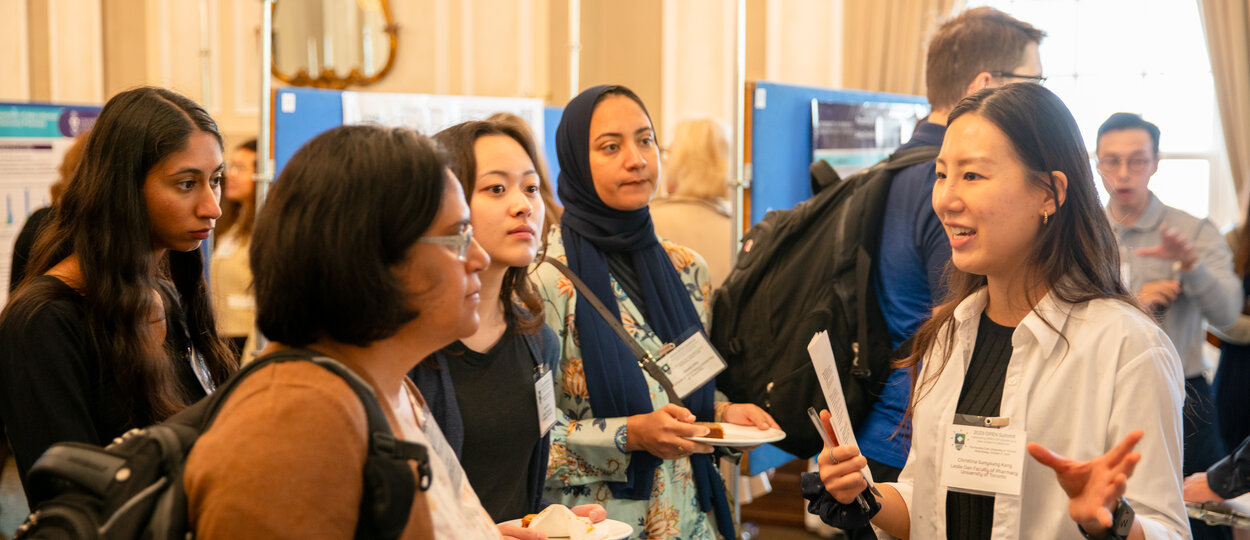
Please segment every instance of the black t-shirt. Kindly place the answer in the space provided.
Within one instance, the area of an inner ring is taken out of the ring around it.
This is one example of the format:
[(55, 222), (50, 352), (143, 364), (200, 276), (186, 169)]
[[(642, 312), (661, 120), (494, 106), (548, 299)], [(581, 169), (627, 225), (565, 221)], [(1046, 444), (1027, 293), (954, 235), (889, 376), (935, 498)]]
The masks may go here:
[(510, 330), (486, 353), (475, 352), (458, 341), (444, 350), (464, 427), (464, 439), (460, 461), (469, 481), (484, 507), (496, 522), (519, 518), (529, 513), (529, 492), (527, 476), (537, 441), (540, 437), (536, 399), (534, 393), (534, 373), (535, 361), (523, 336)]
[[(973, 352), (966, 372), (955, 413), (983, 416), (995, 416), (999, 414), (1006, 373), (1012, 351), (1012, 335), (1015, 329), (996, 324), (983, 312), (981, 316)], [(990, 539), (992, 533), (994, 497), (952, 491), (948, 491), (946, 508), (947, 524), (947, 539)]]
[[(99, 355), (89, 336), (85, 300), (60, 279), (43, 275), (31, 284), (34, 301), (13, 305), (0, 328), (0, 411), (22, 479), (38, 457), (53, 443), (67, 441), (104, 445), (136, 425), (126, 412), (126, 401), (114, 381), (111, 369), (101, 365)], [(175, 301), (168, 297), (173, 288), (163, 288), (167, 315), (166, 350), (179, 352), (169, 359), (189, 404), (206, 395), (184, 354), (188, 346), (185, 330), (180, 325), (181, 313)]]

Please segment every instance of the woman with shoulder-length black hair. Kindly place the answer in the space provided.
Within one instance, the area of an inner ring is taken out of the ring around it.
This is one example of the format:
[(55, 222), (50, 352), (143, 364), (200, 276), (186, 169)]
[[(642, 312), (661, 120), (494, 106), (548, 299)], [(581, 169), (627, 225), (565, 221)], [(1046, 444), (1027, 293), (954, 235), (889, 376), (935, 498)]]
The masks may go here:
[[(479, 274), (489, 260), (474, 238), (463, 193), (432, 140), (409, 130), (376, 126), (343, 126), (316, 136), (292, 157), (276, 182), (255, 225), (250, 253), (260, 330), (277, 348), (302, 347), (338, 361), (369, 384), (396, 437), (428, 448), (428, 490), (415, 492), (400, 538), (499, 539), (500, 531), (480, 504), (418, 390), (405, 375), (416, 363), (457, 339), (472, 335), (478, 326)], [(310, 362), (291, 362), (266, 365), (239, 383), (188, 457), (184, 476), (190, 522), (201, 538), (350, 538), (367, 511), (377, 507), (361, 501), (394, 502), (401, 493), (364, 492), (365, 463), (370, 445), (366, 437), (366, 410), (345, 380)], [(409, 462), (417, 475), (417, 459)]]
[(49, 445), (68, 440), (104, 445), (128, 429), (160, 421), (204, 396), (237, 367), (217, 335), (198, 246), (208, 237), (221, 213), (218, 203), (223, 170), (221, 137), (211, 116), (191, 100), (165, 89), (144, 87), (123, 92), (108, 101), (90, 133), (80, 164), (49, 224), (38, 236), (27, 276), (0, 317), (0, 411), (22, 476)]
[[(1057, 96), (1037, 84), (1014, 84), (973, 94), (955, 106), (938, 160), (933, 205), (952, 246), (948, 296), (916, 335), (915, 354), (902, 364), (913, 370), (912, 449), (897, 483), (879, 484), (882, 500), (876, 501), (857, 471), (867, 462), (852, 445), (826, 449), (819, 456), (820, 476), (805, 476), (804, 493), (825, 522), (854, 528), (870, 522), (899, 538), (1096, 538), (1186, 538), (1188, 527), (1181, 498), (1181, 435), (1182, 377), (1178, 355), (1162, 330), (1142, 311), (1120, 281), (1118, 254), (1113, 233), (1099, 206), (1087, 152), (1073, 116)], [(859, 495), (881, 504), (866, 512), (854, 502)], [(1001, 442), (991, 449), (981, 442), (987, 439)]]

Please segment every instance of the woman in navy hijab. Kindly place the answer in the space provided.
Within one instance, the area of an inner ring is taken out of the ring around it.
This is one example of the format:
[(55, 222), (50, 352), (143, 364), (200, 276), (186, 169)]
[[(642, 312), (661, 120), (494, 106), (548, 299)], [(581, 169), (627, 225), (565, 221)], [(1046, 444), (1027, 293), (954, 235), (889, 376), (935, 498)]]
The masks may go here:
[[(559, 418), (554, 430), (546, 491), (549, 499), (567, 504), (601, 503), (610, 517), (633, 526), (632, 538), (697, 538), (736, 537), (724, 485), (715, 464), (711, 446), (686, 439), (705, 435), (709, 429), (693, 422), (714, 421), (768, 428), (777, 426), (770, 416), (756, 405), (727, 403), (710, 381), (683, 398), (684, 407), (671, 402), (663, 386), (643, 370), (631, 349), (561, 271), (551, 264), (541, 264), (535, 273), (545, 304), (545, 319), (561, 339), (561, 368), (555, 381)], [(599, 86), (584, 91), (568, 104), (555, 136), (561, 171), (556, 188), (565, 208), (560, 227), (551, 228), (546, 255), (566, 263), (642, 348), (653, 355), (666, 343), (680, 344), (691, 332), (707, 328), (711, 287), (703, 258), (687, 248), (657, 238), (648, 208), (660, 175), (658, 147), (650, 117), (638, 96), (623, 86)]]

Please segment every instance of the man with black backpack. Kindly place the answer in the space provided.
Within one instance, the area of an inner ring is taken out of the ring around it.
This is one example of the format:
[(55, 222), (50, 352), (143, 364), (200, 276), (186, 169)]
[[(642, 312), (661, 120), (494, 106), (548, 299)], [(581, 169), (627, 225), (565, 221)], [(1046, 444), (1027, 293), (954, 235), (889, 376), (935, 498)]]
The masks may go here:
[[(952, 251), (930, 200), (935, 178), (935, 161), (931, 160), (898, 170), (889, 189), (881, 229), (879, 253), (872, 269), (872, 283), (887, 325), (892, 346), (909, 350), (904, 344), (923, 323), (946, 292), (941, 278)], [(926, 70), (927, 95), (932, 111), (928, 119), (919, 123), (911, 139), (896, 151), (932, 145), (934, 158), (945, 136), (947, 117), (959, 100), (984, 88), (1019, 82), (1043, 82), (1038, 46), (1045, 33), (996, 9), (984, 7), (969, 10), (944, 23), (929, 43)], [(911, 379), (905, 369), (894, 370), (865, 420), (858, 427), (856, 436), (876, 481), (895, 481), (906, 460), (909, 444), (905, 430), (899, 431), (911, 392)], [(866, 537), (871, 537), (871, 529), (865, 529)]]

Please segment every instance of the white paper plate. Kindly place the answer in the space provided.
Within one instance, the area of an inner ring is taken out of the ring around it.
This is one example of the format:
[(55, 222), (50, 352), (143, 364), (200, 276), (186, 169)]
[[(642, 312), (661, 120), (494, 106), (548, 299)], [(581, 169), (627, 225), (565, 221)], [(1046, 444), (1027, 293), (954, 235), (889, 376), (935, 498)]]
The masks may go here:
[[(588, 537), (591, 540), (620, 540), (629, 537), (633, 532), (633, 528), (628, 524), (621, 521), (609, 519), (605, 519), (604, 521), (594, 524), (594, 529)], [(521, 519), (515, 519), (501, 523), (518, 526), (521, 526)], [(550, 538), (568, 538), (566, 537), (549, 537)]]
[(745, 426), (720, 422), (724, 432), (724, 438), (686, 437), (690, 440), (715, 446), (750, 446), (782, 440), (787, 436), (781, 429), (771, 428), (763, 431), (753, 426)]

